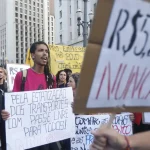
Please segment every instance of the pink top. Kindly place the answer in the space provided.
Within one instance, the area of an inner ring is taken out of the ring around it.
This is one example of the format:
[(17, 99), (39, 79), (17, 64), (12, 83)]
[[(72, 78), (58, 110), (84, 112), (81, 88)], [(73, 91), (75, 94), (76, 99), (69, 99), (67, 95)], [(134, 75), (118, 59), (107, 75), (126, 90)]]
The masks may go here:
[[(39, 74), (35, 72), (30, 68), (28, 69), (27, 70), (27, 75), (24, 88), (24, 91), (28, 91), (37, 90), (47, 89), (47, 85), (45, 77), (45, 76), (44, 72), (43, 74)], [(14, 82), (13, 92), (17, 92), (21, 91), (22, 74), (22, 72), (18, 72), (16, 75)], [(54, 88), (56, 88), (56, 77), (54, 76), (53, 80), (54, 79), (53, 89)]]

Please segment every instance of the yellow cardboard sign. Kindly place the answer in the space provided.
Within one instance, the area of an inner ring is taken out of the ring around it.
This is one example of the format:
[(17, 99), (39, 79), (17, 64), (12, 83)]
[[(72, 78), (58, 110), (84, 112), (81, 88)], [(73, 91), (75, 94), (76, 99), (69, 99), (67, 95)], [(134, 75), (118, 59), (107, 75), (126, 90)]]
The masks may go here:
[[(70, 69), (74, 72), (80, 72), (84, 55), (85, 49), (84, 47), (73, 47), (69, 46), (55, 45), (49, 45), (51, 60), (51, 70), (53, 74), (56, 74), (59, 70), (66, 69), (64, 68)], [(28, 50), (26, 60), (26, 64), (33, 66), (33, 61), (30, 54), (29, 49)]]

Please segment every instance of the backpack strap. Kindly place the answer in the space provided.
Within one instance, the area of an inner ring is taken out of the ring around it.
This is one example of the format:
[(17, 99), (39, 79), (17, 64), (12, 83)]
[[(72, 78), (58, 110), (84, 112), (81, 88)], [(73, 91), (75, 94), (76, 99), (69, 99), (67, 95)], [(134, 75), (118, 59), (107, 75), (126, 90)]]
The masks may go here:
[(27, 75), (27, 68), (26, 70), (22, 70), (22, 76), (21, 89), (19, 90), (24, 91), (25, 84)]

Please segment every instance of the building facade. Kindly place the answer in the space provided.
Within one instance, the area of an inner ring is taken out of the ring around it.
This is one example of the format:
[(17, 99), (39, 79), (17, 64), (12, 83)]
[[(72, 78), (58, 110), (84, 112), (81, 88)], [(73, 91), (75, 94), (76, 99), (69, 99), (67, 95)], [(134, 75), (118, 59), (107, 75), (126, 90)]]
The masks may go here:
[[(58, 44), (74, 46), (83, 46), (83, 29), (81, 26), (80, 29), (81, 34), (82, 35), (78, 36), (77, 17), (77, 10), (80, 9), (83, 13), (84, 11), (84, 4), (83, 0), (55, 0), (55, 43)], [(97, 2), (97, 0), (89, 0), (87, 3), (87, 19), (89, 22), (89, 18), (88, 15), (92, 10), (94, 14)], [(82, 12), (82, 16), (81, 21), (83, 21), (83, 17), (84, 15)]]
[(27, 50), (33, 42), (38, 41), (44, 41), (47, 43), (51, 43), (51, 38), (48, 36), (51, 35), (50, 24), (50, 0), (0, 0), (0, 52), (2, 57), (0, 58), (1, 59), (1, 65), (6, 58), (9, 62), (18, 63), (22, 63), (22, 65), (25, 61), (26, 55)]

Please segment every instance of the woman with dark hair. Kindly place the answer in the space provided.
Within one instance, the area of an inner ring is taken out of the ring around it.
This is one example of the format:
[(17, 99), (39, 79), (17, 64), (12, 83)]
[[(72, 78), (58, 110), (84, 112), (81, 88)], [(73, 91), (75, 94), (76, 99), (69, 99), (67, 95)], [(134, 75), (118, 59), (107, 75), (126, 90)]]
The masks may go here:
[(66, 81), (67, 76), (66, 72), (63, 70), (62, 70), (58, 71), (58, 73), (56, 75), (57, 88), (62, 88), (67, 87), (67, 79)]
[[(34, 66), (31, 68), (27, 69), (27, 74), (25, 82), (23, 86), (24, 86), (22, 89), (22, 82), (23, 72), (18, 72), (15, 78), (14, 83), (13, 92), (27, 91), (40, 90), (55, 88), (56, 86), (55, 80), (52, 75), (49, 67), (50, 55), (49, 48), (47, 44), (45, 42), (41, 41), (40, 42), (36, 42), (31, 45), (30, 51), (32, 58), (34, 62)], [(39, 146), (34, 148), (30, 148), (30, 150), (58, 150), (58, 145), (60, 145), (58, 142), (56, 143), (52, 143), (45, 145)], [(8, 119), (10, 115), (7, 111), (3, 110), (2, 111), (2, 116), (3, 120), (7, 120)]]
[(68, 82), (68, 87), (72, 87), (73, 91), (73, 95), (75, 98), (77, 86), (79, 79), (80, 74), (79, 73), (75, 73), (71, 75)]

